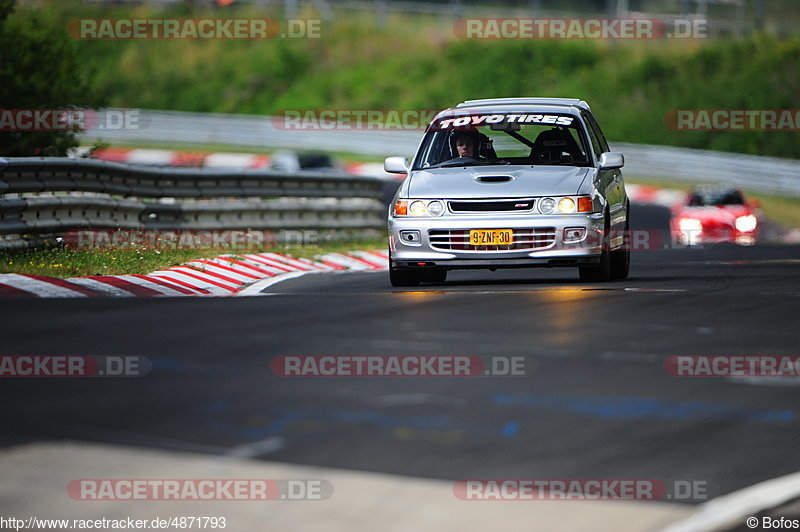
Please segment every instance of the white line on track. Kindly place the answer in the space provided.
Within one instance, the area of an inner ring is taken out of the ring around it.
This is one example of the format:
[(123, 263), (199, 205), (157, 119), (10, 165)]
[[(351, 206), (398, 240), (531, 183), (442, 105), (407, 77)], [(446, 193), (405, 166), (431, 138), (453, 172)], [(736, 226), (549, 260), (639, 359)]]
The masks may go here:
[(233, 447), (226, 451), (226, 456), (245, 458), (255, 458), (262, 455), (276, 452), (286, 448), (286, 442), (284, 438), (277, 436), (272, 436), (262, 440)]
[(284, 281), (301, 277), (305, 275), (312, 274), (323, 273), (328, 272), (323, 270), (317, 270), (315, 271), (301, 271), (289, 272), (272, 277), (257, 281), (234, 294), (234, 296), (258, 296), (274, 295), (276, 294), (265, 293), (261, 293), (266, 289), (273, 285)]

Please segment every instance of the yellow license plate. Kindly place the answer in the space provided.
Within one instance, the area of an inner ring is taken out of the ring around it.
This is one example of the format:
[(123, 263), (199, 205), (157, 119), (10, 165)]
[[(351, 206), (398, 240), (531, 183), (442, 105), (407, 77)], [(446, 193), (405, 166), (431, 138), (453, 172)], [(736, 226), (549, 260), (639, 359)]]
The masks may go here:
[(496, 246), (513, 245), (513, 230), (509, 229), (497, 229), (495, 230), (470, 230), (470, 244), (476, 246)]

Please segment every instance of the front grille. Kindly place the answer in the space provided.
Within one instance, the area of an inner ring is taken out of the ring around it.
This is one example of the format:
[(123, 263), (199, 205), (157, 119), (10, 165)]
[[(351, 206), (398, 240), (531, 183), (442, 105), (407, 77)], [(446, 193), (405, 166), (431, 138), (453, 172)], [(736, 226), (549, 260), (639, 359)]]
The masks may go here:
[(451, 211), (456, 213), (473, 212), (527, 212), (532, 210), (534, 205), (534, 200), (507, 200), (503, 201), (450, 201), (449, 206)]
[(509, 245), (487, 246), (475, 246), (469, 243), (470, 230), (428, 230), (431, 247), (435, 249), (449, 251), (459, 250), (468, 251), (484, 251), (531, 250), (549, 247), (555, 243), (556, 233), (555, 228), (551, 227), (544, 228), (521, 228), (513, 229), (514, 243)]

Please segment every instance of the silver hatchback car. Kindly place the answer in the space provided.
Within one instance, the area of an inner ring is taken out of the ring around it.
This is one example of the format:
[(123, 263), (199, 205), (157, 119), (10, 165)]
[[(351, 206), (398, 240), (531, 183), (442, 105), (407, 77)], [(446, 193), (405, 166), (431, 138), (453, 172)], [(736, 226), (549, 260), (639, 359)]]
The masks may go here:
[(577, 99), (551, 98), (508, 98), (467, 101), (439, 113), (428, 127), (411, 165), (404, 157), (388, 157), (384, 164), (386, 172), (408, 174), (395, 196), (389, 214), (390, 282), (395, 286), (415, 286), (422, 282), (445, 282), (448, 270), (473, 268), (540, 267), (577, 267), (582, 281), (604, 281), (628, 277), (631, 250), (628, 244), (630, 203), (622, 179), (623, 154), (611, 152), (603, 134), (587, 103)]

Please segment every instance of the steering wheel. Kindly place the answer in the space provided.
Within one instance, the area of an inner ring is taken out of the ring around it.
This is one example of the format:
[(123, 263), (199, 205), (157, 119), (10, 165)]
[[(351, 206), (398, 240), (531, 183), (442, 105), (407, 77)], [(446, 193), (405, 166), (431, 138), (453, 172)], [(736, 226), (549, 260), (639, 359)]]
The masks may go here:
[(457, 166), (463, 164), (469, 164), (479, 162), (479, 160), (473, 157), (456, 157), (443, 162), (439, 166)]

